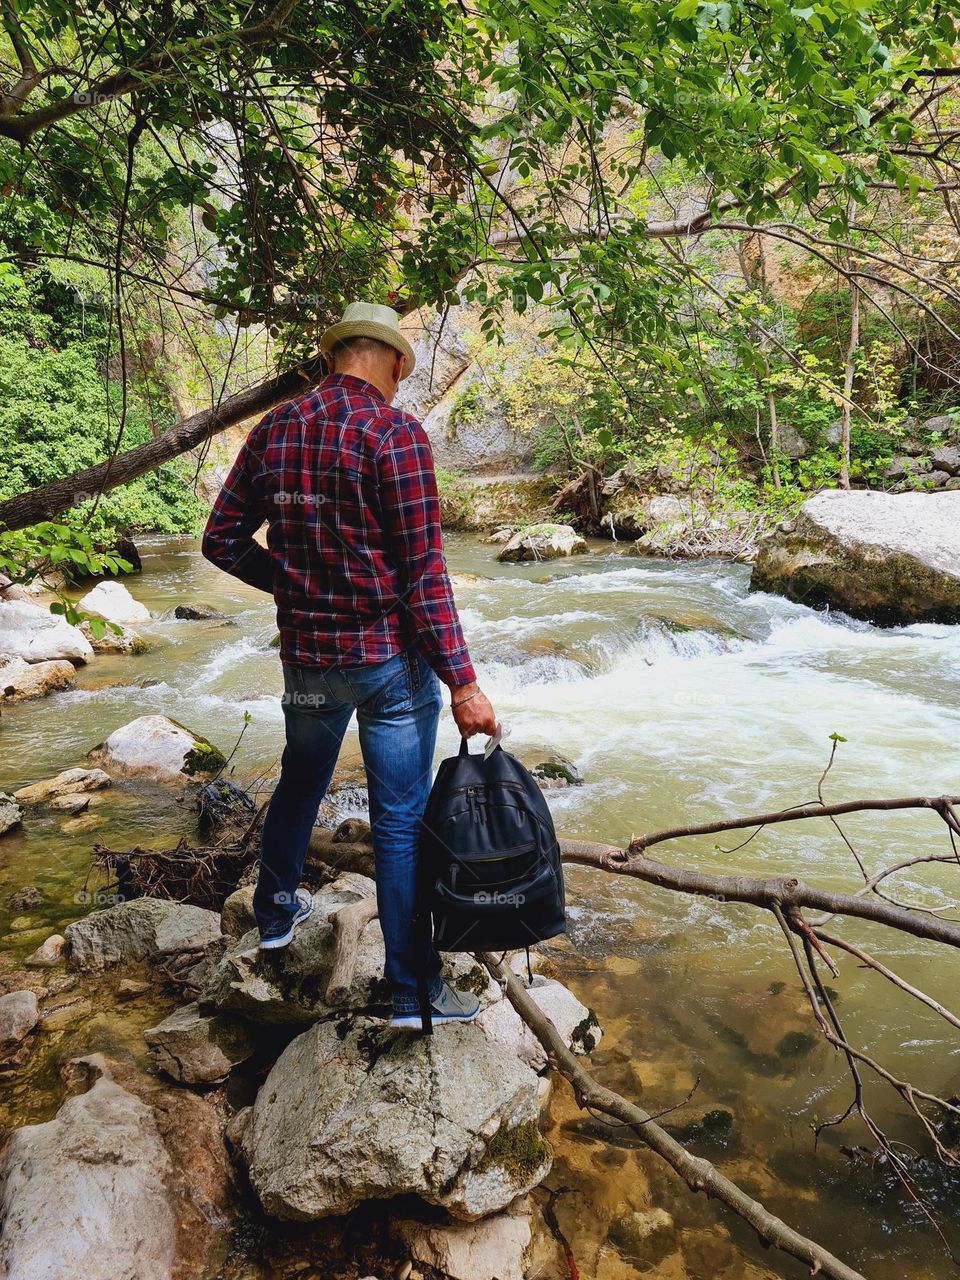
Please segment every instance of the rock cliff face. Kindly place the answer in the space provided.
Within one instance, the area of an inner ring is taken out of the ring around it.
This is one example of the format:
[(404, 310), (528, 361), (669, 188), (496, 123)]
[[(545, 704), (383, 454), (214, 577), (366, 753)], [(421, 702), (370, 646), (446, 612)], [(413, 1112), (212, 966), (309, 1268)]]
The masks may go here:
[(920, 622), (960, 623), (960, 492), (886, 494), (872, 491), (825, 491), (805, 503), (795, 520), (783, 524), (761, 543), (751, 581), (752, 589), (775, 592), (816, 608), (833, 608), (886, 627)]

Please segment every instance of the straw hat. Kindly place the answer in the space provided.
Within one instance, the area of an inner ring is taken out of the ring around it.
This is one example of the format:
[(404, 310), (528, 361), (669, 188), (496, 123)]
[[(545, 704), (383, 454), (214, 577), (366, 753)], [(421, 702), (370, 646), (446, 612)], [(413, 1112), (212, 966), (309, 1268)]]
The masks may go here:
[(401, 380), (409, 376), (415, 368), (415, 356), (412, 346), (400, 331), (399, 316), (390, 306), (361, 302), (354, 302), (347, 305), (341, 320), (324, 331), (319, 342), (321, 352), (327, 357), (338, 343), (353, 337), (364, 337), (377, 340), (391, 346), (405, 357), (404, 369)]

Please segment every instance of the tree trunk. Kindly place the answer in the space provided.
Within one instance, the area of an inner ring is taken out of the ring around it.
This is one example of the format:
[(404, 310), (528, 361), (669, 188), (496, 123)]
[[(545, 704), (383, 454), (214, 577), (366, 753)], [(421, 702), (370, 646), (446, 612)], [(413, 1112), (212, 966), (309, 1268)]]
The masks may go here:
[(45, 520), (54, 520), (64, 511), (90, 498), (126, 483), (154, 469), (161, 464), (197, 446), (228, 427), (263, 413), (314, 386), (324, 376), (325, 364), (322, 357), (316, 356), (296, 368), (231, 397), (211, 409), (194, 414), (152, 440), (78, 473), (44, 485), (0, 503), (0, 529), (21, 529)]
[[(841, 443), (840, 486), (845, 489), (850, 489), (850, 451), (851, 403), (855, 373), (855, 360), (859, 345), (860, 310), (859, 297), (859, 288), (852, 276), (849, 276), (850, 333), (844, 371), (844, 398), (841, 421)], [(851, 237), (854, 230), (854, 210), (851, 204), (849, 222)], [(853, 265), (849, 251), (846, 256), (848, 269)]]

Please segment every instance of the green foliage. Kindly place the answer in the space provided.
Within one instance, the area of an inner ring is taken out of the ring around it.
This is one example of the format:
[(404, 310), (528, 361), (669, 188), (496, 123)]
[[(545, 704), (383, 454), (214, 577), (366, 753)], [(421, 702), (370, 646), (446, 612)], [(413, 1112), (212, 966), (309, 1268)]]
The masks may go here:
[[(101, 309), (82, 306), (76, 294), (45, 272), (23, 273), (10, 269), (0, 275), (0, 454), (7, 462), (0, 477), (0, 500), (69, 475), (104, 460), (117, 445), (122, 413), (122, 392), (118, 382), (104, 379), (107, 322)], [(70, 523), (103, 545), (115, 541), (118, 535), (146, 530), (170, 533), (194, 530), (202, 510), (191, 488), (188, 467), (179, 461), (98, 498), (78, 492)], [(168, 402), (156, 400), (156, 388), (130, 382), (121, 446), (126, 449), (145, 442), (172, 420)], [(66, 543), (69, 558), (77, 545)]]

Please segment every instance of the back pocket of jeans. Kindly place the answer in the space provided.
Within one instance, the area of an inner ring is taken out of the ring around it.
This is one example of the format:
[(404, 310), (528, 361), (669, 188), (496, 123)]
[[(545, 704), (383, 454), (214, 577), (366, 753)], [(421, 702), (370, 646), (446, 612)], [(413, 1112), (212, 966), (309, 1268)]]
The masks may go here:
[(362, 711), (377, 714), (400, 714), (411, 710), (414, 692), (413, 681), (409, 656), (405, 651), (388, 661), (392, 667), (396, 663), (396, 671), (387, 675), (382, 685), (367, 699), (361, 705)]

